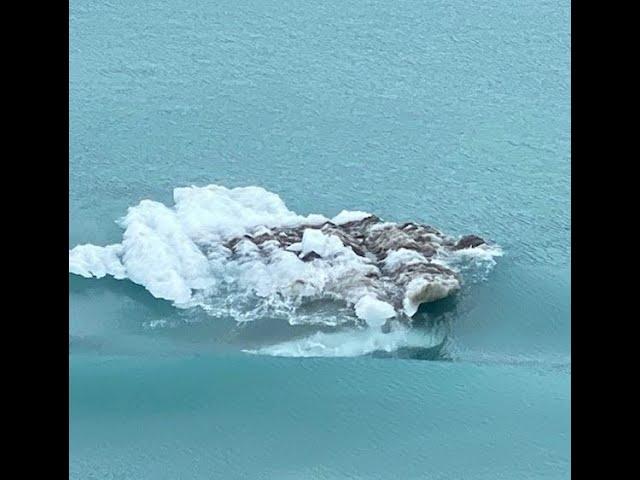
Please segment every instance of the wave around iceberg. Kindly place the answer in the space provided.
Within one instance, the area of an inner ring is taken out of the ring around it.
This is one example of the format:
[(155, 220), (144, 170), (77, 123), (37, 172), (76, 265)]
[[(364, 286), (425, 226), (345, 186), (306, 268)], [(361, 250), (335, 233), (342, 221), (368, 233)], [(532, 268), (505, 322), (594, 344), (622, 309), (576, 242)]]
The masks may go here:
[(119, 222), (124, 231), (121, 243), (103, 246), (79, 245), (69, 251), (69, 272), (89, 278), (101, 278), (107, 275), (141, 284), (155, 297), (171, 301), (178, 308), (201, 308), (211, 315), (230, 317), (239, 322), (274, 316), (285, 318), (291, 324), (352, 325), (372, 332), (359, 333), (356, 339), (362, 337), (358, 345), (342, 342), (340, 334), (318, 334), (293, 344), (268, 347), (255, 353), (312, 356), (316, 354), (337, 356), (362, 354), (417, 344), (421, 339), (405, 331), (421, 304), (433, 302), (453, 295), (461, 289), (465, 272), (488, 272), (495, 264), (494, 257), (502, 255), (501, 249), (472, 234), (455, 239), (426, 224), (385, 222), (371, 213), (344, 210), (332, 218), (317, 214), (302, 216), (290, 211), (278, 195), (256, 186), (229, 189), (222, 186), (211, 185), (204, 187), (175, 188), (173, 193), (174, 205), (169, 207), (156, 201), (144, 200), (132, 207)]

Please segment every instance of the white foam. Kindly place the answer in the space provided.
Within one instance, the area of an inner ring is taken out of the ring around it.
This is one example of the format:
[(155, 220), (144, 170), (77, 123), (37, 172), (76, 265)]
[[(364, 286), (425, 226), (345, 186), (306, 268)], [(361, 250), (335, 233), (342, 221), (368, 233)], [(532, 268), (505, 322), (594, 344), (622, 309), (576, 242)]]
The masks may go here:
[(89, 244), (78, 246), (69, 251), (69, 272), (75, 274), (88, 278), (94, 277), (99, 278), (110, 275), (117, 279), (122, 279), (126, 278), (126, 270), (120, 259), (122, 252), (122, 246), (118, 244), (101, 247)]
[(421, 347), (425, 348), (434, 347), (441, 343), (442, 337), (422, 333), (397, 326), (388, 333), (383, 333), (379, 330), (373, 329), (356, 330), (347, 332), (331, 333), (324, 333), (320, 332), (304, 338), (286, 342), (253, 350), (244, 350), (249, 353), (286, 357), (353, 357), (366, 355), (375, 352), (394, 352), (403, 347)]
[(462, 249), (453, 251), (440, 255), (442, 264), (465, 273), (465, 278), (472, 282), (485, 280), (496, 265), (495, 259), (504, 255), (504, 251), (499, 245), (493, 244), (483, 244), (477, 247)]
[(457, 256), (463, 258), (470, 258), (482, 261), (486, 261), (495, 263), (495, 258), (503, 256), (504, 252), (500, 246), (493, 244), (486, 244), (486, 243), (473, 248), (467, 248), (453, 251), (451, 254), (453, 257)]

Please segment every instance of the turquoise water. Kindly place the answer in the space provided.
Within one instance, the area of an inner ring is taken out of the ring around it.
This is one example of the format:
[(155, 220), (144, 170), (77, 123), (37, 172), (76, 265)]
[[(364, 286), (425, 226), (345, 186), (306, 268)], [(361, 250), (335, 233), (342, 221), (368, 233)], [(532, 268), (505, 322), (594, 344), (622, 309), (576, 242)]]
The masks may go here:
[(194, 310), (178, 310), (127, 280), (70, 278), (70, 478), (427, 479), (568, 478), (570, 470), (570, 2), (355, 1), (325, 2), (259, 1), (90, 2), (70, 1), (70, 204), (69, 247), (84, 243), (103, 245), (120, 241), (122, 233), (115, 221), (145, 197), (171, 204), (172, 188), (191, 185), (260, 186), (279, 194), (294, 212), (334, 215), (343, 209), (370, 211), (388, 220), (426, 222), (453, 234), (477, 233), (500, 244), (505, 253), (485, 281), (466, 285), (449, 315), (451, 328), (450, 361), (362, 357), (318, 358), (279, 358), (241, 353), (244, 347), (308, 333), (308, 329), (264, 320), (243, 328)]

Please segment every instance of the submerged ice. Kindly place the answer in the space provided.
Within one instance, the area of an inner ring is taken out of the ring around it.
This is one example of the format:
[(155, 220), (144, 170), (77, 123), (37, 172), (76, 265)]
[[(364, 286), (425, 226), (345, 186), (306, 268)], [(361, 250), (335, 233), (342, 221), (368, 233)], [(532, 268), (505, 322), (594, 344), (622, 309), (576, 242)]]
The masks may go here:
[(348, 307), (352, 313), (344, 319), (378, 329), (392, 319), (408, 322), (421, 305), (454, 295), (462, 286), (460, 262), (493, 262), (493, 257), (500, 254), (499, 248), (474, 235), (453, 238), (428, 225), (386, 222), (367, 212), (344, 210), (332, 218), (316, 215), (301, 216), (289, 210), (279, 196), (260, 187), (228, 188), (212, 185), (204, 187), (175, 188), (171, 207), (145, 199), (131, 208), (119, 222), (124, 231), (121, 243), (105, 246), (79, 245), (69, 251), (69, 272), (82, 276), (100, 278), (107, 275), (141, 284), (155, 297), (172, 301), (178, 308), (201, 307), (213, 315), (230, 315), (240, 322), (262, 315), (286, 315), (291, 323), (332, 323), (316, 305), (327, 301)]

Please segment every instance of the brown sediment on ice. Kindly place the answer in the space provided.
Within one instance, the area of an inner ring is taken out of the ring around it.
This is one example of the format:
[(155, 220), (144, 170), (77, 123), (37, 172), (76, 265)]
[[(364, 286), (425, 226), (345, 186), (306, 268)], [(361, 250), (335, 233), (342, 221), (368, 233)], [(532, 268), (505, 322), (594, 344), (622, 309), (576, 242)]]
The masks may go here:
[(328, 237), (335, 237), (357, 257), (358, 261), (370, 268), (353, 272), (352, 277), (342, 286), (357, 291), (371, 292), (377, 299), (393, 306), (400, 316), (412, 317), (420, 304), (436, 301), (454, 294), (460, 289), (461, 281), (459, 274), (439, 260), (448, 254), (465, 249), (474, 249), (486, 244), (485, 240), (475, 235), (467, 235), (457, 239), (444, 234), (432, 226), (409, 222), (400, 224), (384, 222), (373, 214), (365, 218), (340, 224), (329, 222), (319, 225), (302, 225), (290, 228), (261, 228), (254, 234), (231, 239), (224, 244), (232, 257), (245, 255), (248, 241), (252, 252), (257, 251), (268, 257), (276, 248), (297, 256), (303, 262), (332, 262), (332, 254), (323, 256), (323, 252), (313, 250), (303, 251), (302, 244), (306, 230), (316, 230)]

